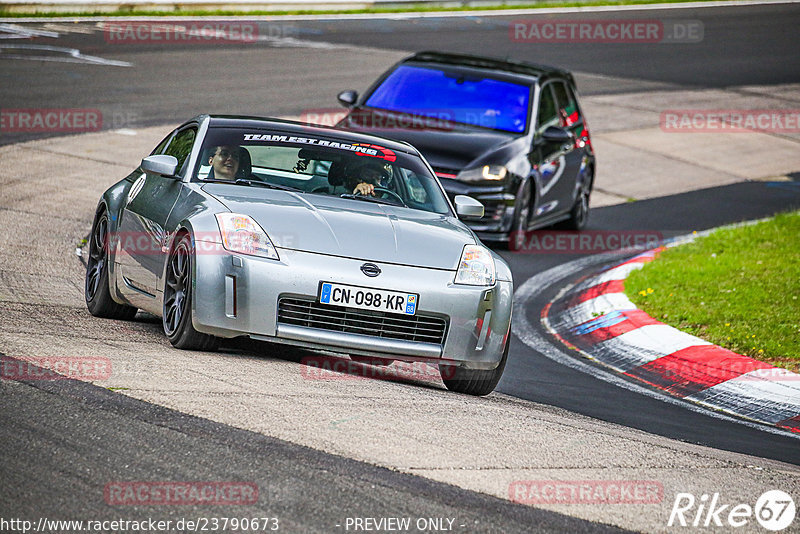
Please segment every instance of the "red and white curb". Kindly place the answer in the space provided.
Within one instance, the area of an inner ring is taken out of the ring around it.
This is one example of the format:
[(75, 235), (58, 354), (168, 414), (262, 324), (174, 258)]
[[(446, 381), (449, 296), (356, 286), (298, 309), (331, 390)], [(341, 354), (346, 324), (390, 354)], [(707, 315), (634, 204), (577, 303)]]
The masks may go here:
[(656, 257), (663, 247), (638, 255), (566, 288), (542, 310), (542, 321), (545, 327), (565, 344), (604, 365), (680, 398), (726, 413), (800, 433), (800, 375), (733, 352), (659, 322), (635, 306), (624, 293), (624, 283), (628, 275)]

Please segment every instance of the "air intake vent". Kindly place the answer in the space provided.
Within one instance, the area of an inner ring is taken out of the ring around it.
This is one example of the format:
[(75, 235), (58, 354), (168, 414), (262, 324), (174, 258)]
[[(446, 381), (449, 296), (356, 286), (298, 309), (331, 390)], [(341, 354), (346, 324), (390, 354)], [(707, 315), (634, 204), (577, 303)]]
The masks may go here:
[(278, 323), (377, 337), (429, 343), (442, 344), (445, 338), (447, 323), (443, 318), (419, 315), (409, 316), (405, 315), (354, 309), (320, 304), (314, 300), (283, 297), (279, 299)]

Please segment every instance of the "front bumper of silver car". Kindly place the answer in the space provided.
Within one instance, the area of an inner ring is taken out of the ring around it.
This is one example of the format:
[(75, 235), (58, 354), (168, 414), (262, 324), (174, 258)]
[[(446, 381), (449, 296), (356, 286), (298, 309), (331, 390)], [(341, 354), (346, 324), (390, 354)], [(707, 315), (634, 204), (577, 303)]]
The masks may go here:
[[(196, 254), (195, 284), (192, 303), (193, 325), (197, 331), (228, 338), (245, 335), (255, 339), (358, 355), (456, 365), (477, 369), (494, 369), (501, 360), (510, 325), (513, 289), (511, 281), (497, 281), (493, 286), (481, 287), (454, 284), (455, 271), (378, 263), (382, 274), (370, 279), (359, 270), (365, 261), (278, 248), (280, 261), (230, 253)], [(279, 313), (279, 301), (304, 304), (319, 310), (318, 295), (320, 281), (420, 294), (414, 317), (391, 314), (383, 321), (380, 314), (351, 309), (337, 309), (341, 316), (329, 327), (318, 321), (289, 320), (284, 312)], [(441, 329), (441, 336), (405, 334), (412, 331), (424, 331), (434, 326)], [(399, 331), (390, 325), (383, 329), (378, 325), (393, 322), (404, 326)], [(374, 317), (374, 326), (365, 322)]]

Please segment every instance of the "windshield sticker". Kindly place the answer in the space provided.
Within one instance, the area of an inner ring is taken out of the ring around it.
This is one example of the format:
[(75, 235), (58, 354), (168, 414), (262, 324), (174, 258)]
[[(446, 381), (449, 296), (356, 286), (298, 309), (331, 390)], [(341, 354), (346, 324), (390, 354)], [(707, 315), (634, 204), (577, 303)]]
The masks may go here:
[(343, 143), (321, 139), (268, 134), (243, 134), (244, 141), (262, 141), (301, 144), (332, 148), (354, 152), (358, 155), (370, 156), (386, 160), (392, 162), (396, 161), (396, 154), (391, 150), (381, 146), (365, 143)]

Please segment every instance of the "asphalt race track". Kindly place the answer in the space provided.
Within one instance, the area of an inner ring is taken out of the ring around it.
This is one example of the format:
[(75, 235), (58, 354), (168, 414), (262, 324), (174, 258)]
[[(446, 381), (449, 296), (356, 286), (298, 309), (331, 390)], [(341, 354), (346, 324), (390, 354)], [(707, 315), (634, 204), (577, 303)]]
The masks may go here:
[[(387, 57), (399, 58), (423, 49), (487, 54), (561, 66), (578, 72), (578, 86), (583, 96), (639, 90), (710, 88), (795, 83), (800, 79), (800, 70), (795, 51), (795, 29), (800, 26), (800, 11), (796, 4), (781, 4), (658, 11), (659, 21), (701, 21), (705, 36), (701, 42), (672, 44), (536, 44), (511, 42), (507, 23), (518, 20), (653, 19), (653, 11), (633, 11), (556, 15), (480, 16), (341, 20), (273, 20), (260, 22), (262, 41), (213, 47), (202, 44), (115, 42), (94, 25), (56, 24), (59, 38), (39, 41), (65, 49), (77, 48), (84, 54), (133, 63), (136, 67), (101, 67), (84, 62), (58, 63), (66, 53), (4, 49), (1, 56), (32, 56), (50, 60), (6, 61), (0, 75), (0, 91), (4, 107), (64, 107), (99, 108), (110, 115), (107, 126), (128, 127), (179, 123), (195, 114), (219, 112), (294, 116), (306, 110), (339, 107), (334, 96), (346, 87), (362, 90), (387, 67)], [(339, 63), (320, 63), (317, 53), (336, 46), (353, 46), (353, 60)], [(3, 134), (1, 144), (34, 137), (29, 134)], [(396, 55), (375, 54), (375, 50), (394, 51)], [(1, 41), (4, 45), (20, 43), (16, 40)], [(48, 32), (44, 24), (34, 26)]]
[[(6, 457), (0, 472), (6, 486), (15, 488), (0, 499), (4, 517), (39, 516), (45, 504), (53, 513), (51, 519), (62, 518), (78, 509), (83, 517), (101, 520), (119, 519), (120, 512), (103, 505), (103, 488), (120, 470), (99, 468), (105, 457), (126, 458), (137, 467), (131, 475), (139, 480), (245, 480), (257, 483), (261, 504), (268, 503), (271, 516), (279, 518), (281, 532), (329, 532), (344, 529), (345, 517), (415, 516), (459, 518), (455, 529), (472, 532), (495, 532), (500, 524), (504, 532), (615, 532), (619, 530), (465, 490), (321, 452), (147, 404), (76, 381), (42, 382), (16, 383), (3, 386), (3, 423), (0, 439), (5, 447), (16, 451), (13, 460)], [(150, 513), (162, 520), (230, 514), (230, 507), (197, 505), (166, 515), (154, 505)], [(67, 492), (57, 479), (44, 492), (41, 484), (68, 463), (75, 465), (85, 474)], [(263, 508), (252, 506), (235, 510), (240, 517), (263, 517)], [(36, 414), (49, 413), (46, 423)], [(51, 457), (46, 450), (60, 451)]]
[[(362, 90), (391, 62), (419, 49), (483, 53), (563, 66), (576, 72), (582, 96), (612, 95), (621, 92), (674, 91), (800, 84), (796, 35), (800, 22), (799, 3), (731, 7), (545, 15), (527, 15), (321, 20), (262, 21), (273, 35), (257, 44), (215, 45), (112, 44), (92, 22), (59, 23), (48, 29), (41, 21), (15, 25), (58, 33), (58, 37), (36, 39), (36, 43), (67, 49), (79, 49), (82, 55), (131, 64), (127, 66), (92, 63), (59, 51), (2, 47), (24, 41), (5, 39), (0, 28), (0, 101), (3, 109), (82, 108), (102, 110), (105, 130), (135, 130), (152, 126), (170, 127), (200, 112), (286, 116), (336, 108), (335, 93), (350, 88)], [(124, 478), (143, 480), (253, 480), (275, 505), (270, 512), (285, 518), (281, 531), (340, 532), (343, 518), (388, 516), (455, 517), (464, 532), (600, 532), (614, 527), (524, 505), (448, 484), (318, 450), (162, 407), (79, 382), (3, 382), (0, 436), (0, 516), (68, 516), (75, 510), (97, 519), (116, 517), (119, 512), (100, 505), (103, 485), (120, 473), (111, 466), (130, 463), (135, 469)], [(556, 362), (513, 337), (507, 371), (496, 392), (518, 399), (679, 441), (800, 466), (800, 440), (768, 430), (625, 389)], [(675, 236), (800, 208), (800, 167), (785, 187), (762, 181), (736, 183), (592, 209), (589, 230), (652, 230)], [(575, 19), (634, 18), (702, 22), (704, 37), (701, 42), (674, 44), (517, 44), (509, 38), (508, 22), (536, 17)], [(576, 259), (577, 255), (500, 252), (511, 264), (517, 288), (532, 276)], [(559, 344), (540, 327), (539, 312), (561, 287), (547, 287), (524, 309), (530, 324), (555, 347)], [(49, 132), (0, 132), (0, 146), (60, 135)], [(159, 324), (146, 320), (137, 326), (136, 334), (156, 339)], [(163, 516), (215, 515), (206, 508), (182, 508)], [(56, 475), (66, 461), (73, 466), (62, 482)], [(0, 312), (18, 313), (15, 306), (0, 300)], [(12, 157), (0, 155), (0, 168), (11, 169)], [(584, 271), (565, 273), (564, 284), (583, 275)], [(118, 164), (107, 185), (124, 174)], [(786, 99), (784, 108), (800, 108), (796, 100)], [(244, 345), (242, 354), (255, 354), (257, 349)], [(245, 516), (259, 509), (239, 509)], [(300, 359), (290, 351), (287, 361)], [(0, 212), (14, 209), (0, 204)]]

